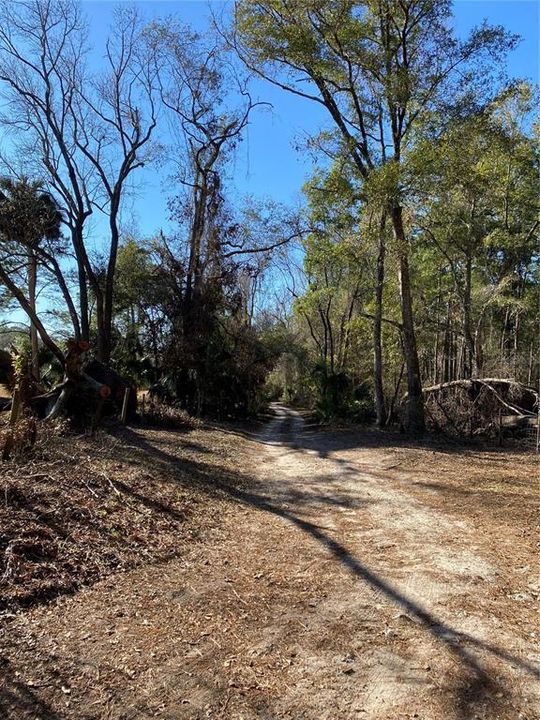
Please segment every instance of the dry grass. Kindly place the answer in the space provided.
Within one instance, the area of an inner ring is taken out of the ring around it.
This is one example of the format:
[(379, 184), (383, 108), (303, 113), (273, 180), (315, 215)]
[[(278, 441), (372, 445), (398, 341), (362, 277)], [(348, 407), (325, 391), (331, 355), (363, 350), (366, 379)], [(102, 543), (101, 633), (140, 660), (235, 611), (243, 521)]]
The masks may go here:
[(442, 444), (432, 446), (409, 448), (399, 448), (395, 452), (400, 464), (399, 469), (409, 475), (411, 488), (422, 492), (422, 500), (440, 509), (452, 509), (462, 515), (491, 528), (494, 535), (506, 536), (513, 528), (518, 535), (523, 527), (540, 529), (540, 457), (530, 450), (518, 448), (486, 448)]
[(179, 554), (208, 528), (218, 523), (223, 504), (217, 494), (212, 498), (212, 477), (218, 473), (232, 473), (233, 436), (219, 430), (201, 427), (185, 428), (183, 433), (152, 430), (116, 429), (113, 434), (101, 432), (93, 437), (71, 434), (66, 424), (39, 425), (37, 444), (31, 450), (18, 443), (19, 451), (11, 461), (3, 464), (0, 485), (0, 610), (9, 611), (69, 593), (111, 574), (145, 563), (160, 562)]
[(143, 419), (145, 424), (156, 427), (172, 429), (192, 429), (201, 426), (201, 421), (191, 416), (185, 411), (155, 400), (152, 400), (146, 405)]

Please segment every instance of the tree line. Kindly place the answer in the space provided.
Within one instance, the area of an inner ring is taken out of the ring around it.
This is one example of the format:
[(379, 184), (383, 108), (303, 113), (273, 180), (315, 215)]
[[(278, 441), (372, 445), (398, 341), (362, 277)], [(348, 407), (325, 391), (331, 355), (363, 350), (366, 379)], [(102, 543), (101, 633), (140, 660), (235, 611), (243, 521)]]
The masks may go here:
[[(1, 187), (0, 280), (5, 289), (4, 303), (17, 302), (30, 320), (35, 375), (39, 375), (38, 340), (62, 365), (66, 355), (35, 297), (41, 288), (53, 287), (65, 333), (95, 346), (98, 358), (151, 385), (165, 398), (197, 414), (251, 412), (268, 396), (316, 404), (322, 415), (349, 414), (389, 424), (406, 392), (403, 424), (413, 433), (425, 428), (423, 386), (490, 374), (514, 377), (530, 384), (538, 381), (537, 301), (538, 281), (538, 128), (533, 117), (536, 88), (504, 77), (505, 58), (519, 40), (502, 28), (482, 24), (462, 40), (452, 28), (452, 2), (441, 0), (359, 0), (239, 1), (202, 36), (172, 17), (147, 23), (134, 7), (118, 7), (104, 49), (105, 65), (94, 71), (87, 24), (77, 1), (24, 0), (3, 4), (0, 28), (0, 80), (4, 102), (1, 123), (10, 145), (3, 158), (6, 179)], [(306, 149), (315, 160), (315, 171), (304, 187), (305, 208), (300, 211), (251, 200), (233, 206), (228, 197), (228, 166), (258, 103), (249, 93), (254, 76), (325, 110), (329, 124), (308, 139)], [(175, 236), (143, 239), (122, 231), (121, 216), (143, 166), (173, 163), (169, 209), (178, 227)], [(268, 286), (284, 270), (292, 303), (281, 308), (269, 302)], [(92, 221), (97, 215), (106, 221), (107, 240), (97, 251), (92, 242)]]
[[(64, 367), (67, 353), (60, 340), (63, 335), (90, 345), (101, 363), (112, 364), (145, 383), (157, 384), (163, 397), (176, 399), (194, 412), (248, 408), (269, 364), (269, 355), (250, 326), (254, 310), (253, 292), (273, 250), (298, 233), (293, 219), (282, 238), (283, 208), (248, 203), (238, 211), (227, 203), (226, 170), (255, 106), (245, 77), (216, 33), (202, 36), (175, 18), (145, 22), (136, 7), (118, 6), (103, 48), (94, 49), (88, 44), (89, 26), (78, 1), (25, 0), (1, 4), (0, 81), (4, 105), (0, 120), (6, 141), (3, 158), (5, 180), (1, 188), (0, 277), (6, 307), (17, 304), (28, 317), (31, 326), (34, 375), (39, 379), (38, 335), (45, 353)], [(122, 230), (122, 215), (135, 191), (142, 168), (166, 165), (170, 174), (169, 210), (178, 228), (169, 238), (159, 232), (151, 239), (134, 238)], [(95, 53), (103, 51), (105, 61), (96, 65)], [(96, 242), (96, 225), (106, 239)], [(36, 291), (48, 299), (36, 302)]]

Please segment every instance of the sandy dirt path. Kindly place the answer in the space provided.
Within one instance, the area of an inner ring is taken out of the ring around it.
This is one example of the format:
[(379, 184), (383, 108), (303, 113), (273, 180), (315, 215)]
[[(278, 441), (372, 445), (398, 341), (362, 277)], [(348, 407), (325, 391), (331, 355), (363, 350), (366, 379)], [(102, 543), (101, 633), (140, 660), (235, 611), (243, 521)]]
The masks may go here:
[[(306, 428), (299, 414), (277, 405), (276, 416), (257, 437), (250, 439), (252, 464), (243, 470), (252, 482), (220, 488), (230, 502), (219, 530), (179, 560), (112, 578), (74, 596), (25, 614), (12, 621), (11, 632), (20, 652), (42, 659), (29, 670), (6, 660), (0, 715), (8, 720), (32, 718), (67, 719), (205, 718), (338, 720), (348, 718), (376, 720), (474, 720), (540, 720), (540, 646), (538, 594), (515, 599), (515, 562), (507, 563), (489, 535), (455, 512), (444, 512), (412, 490), (412, 477), (401, 471), (393, 454), (358, 435)], [(540, 588), (538, 557), (526, 557), (522, 566), (530, 586)]]

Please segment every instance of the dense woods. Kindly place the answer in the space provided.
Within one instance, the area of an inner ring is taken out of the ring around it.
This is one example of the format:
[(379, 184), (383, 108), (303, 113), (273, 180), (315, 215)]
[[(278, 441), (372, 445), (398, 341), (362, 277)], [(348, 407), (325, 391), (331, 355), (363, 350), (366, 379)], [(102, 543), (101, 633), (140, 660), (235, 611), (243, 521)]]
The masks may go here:
[(540, 141), (538, 69), (538, 3), (529, 2), (453, 2), (449, 0), (279, 0), (145, 1), (0, 0), (0, 720), (228, 720), (539, 720), (540, 714), (539, 602), (540, 598)]
[[(519, 40), (502, 28), (483, 24), (461, 39), (451, 27), (451, 3), (430, 1), (239, 2), (210, 23), (206, 33), (197, 32), (175, 18), (148, 21), (137, 7), (119, 6), (102, 47), (90, 47), (84, 7), (73, 1), (27, 0), (2, 4), (0, 43), (3, 148), (0, 199), (0, 268), (3, 346), (27, 357), (37, 396), (55, 396), (41, 413), (59, 413), (58, 396), (69, 385), (76, 395), (81, 382), (99, 394), (105, 382), (85, 371), (91, 358), (137, 387), (194, 415), (221, 417), (255, 414), (272, 398), (315, 408), (322, 418), (345, 417), (386, 426), (397, 422), (414, 434), (441, 427), (440, 419), (424, 411), (424, 388), (474, 378), (509, 379), (534, 388), (539, 382), (538, 297), (538, 155), (537, 89), (526, 81), (504, 77), (505, 58)], [(314, 161), (314, 173), (303, 186), (303, 207), (281, 206), (270, 197), (237, 199), (231, 168), (247, 128), (265, 108), (260, 79), (325, 111), (328, 123), (304, 142)], [(134, 196), (146, 192), (137, 179), (143, 169), (165, 170), (170, 217), (177, 230), (143, 238), (126, 218)], [(4, 359), (2, 382), (14, 385), (11, 362)], [(80, 369), (69, 367), (74, 343), (79, 343)], [(535, 398), (524, 410), (534, 415)]]

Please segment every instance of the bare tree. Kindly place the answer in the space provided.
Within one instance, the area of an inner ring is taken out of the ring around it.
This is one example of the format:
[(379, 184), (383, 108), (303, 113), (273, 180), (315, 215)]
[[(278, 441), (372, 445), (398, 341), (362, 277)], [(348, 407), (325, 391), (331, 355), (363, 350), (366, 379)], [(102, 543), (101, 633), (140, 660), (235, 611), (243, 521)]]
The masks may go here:
[(93, 273), (84, 240), (86, 219), (92, 214), (91, 193), (92, 184), (88, 168), (78, 154), (75, 139), (78, 127), (74, 107), (78, 85), (84, 82), (84, 70), (86, 26), (77, 3), (69, 1), (54, 2), (50, 0), (22, 0), (2, 5), (0, 28), (0, 79), (6, 104), (1, 119), (3, 127), (11, 131), (16, 154), (24, 160), (25, 167), (35, 176), (44, 178), (62, 206), (63, 219), (68, 227), (77, 265), (79, 304), (77, 318), (73, 313), (74, 304), (59, 264), (51, 257), (49, 262), (58, 280), (70, 311), (76, 337), (89, 338), (89, 319), (87, 277)]
[[(69, 229), (78, 276), (79, 309), (77, 322), (72, 316), (76, 336), (88, 340), (90, 331), (89, 288), (96, 299), (98, 355), (104, 362), (110, 358), (115, 271), (119, 238), (119, 215), (130, 177), (148, 158), (147, 147), (156, 124), (154, 97), (156, 64), (144, 39), (143, 24), (135, 9), (119, 9), (115, 14), (115, 23), (106, 45), (107, 69), (98, 77), (91, 77), (86, 67), (88, 27), (75, 0), (16, 0), (2, 5), (0, 28), (0, 77), (6, 101), (1, 123), (12, 132), (18, 152), (24, 152), (27, 165), (35, 175), (43, 177), (62, 205), (64, 220)], [(87, 220), (96, 209), (107, 216), (109, 230), (106, 269), (103, 277), (92, 262), (86, 242)], [(71, 314), (74, 308), (67, 282), (57, 261), (52, 256), (47, 259), (52, 272), (56, 275)]]
[(98, 331), (98, 355), (105, 363), (109, 360), (111, 349), (115, 273), (120, 235), (119, 223), (122, 201), (129, 190), (129, 183), (134, 172), (151, 160), (155, 150), (150, 141), (157, 123), (157, 111), (155, 100), (157, 69), (155, 54), (146, 38), (143, 22), (135, 8), (118, 8), (115, 12), (115, 22), (106, 44), (107, 69), (88, 83), (78, 83), (76, 100), (71, 109), (76, 132), (74, 138), (76, 147), (94, 171), (99, 187), (91, 201), (93, 206), (106, 214), (109, 228), (109, 241), (104, 279), (101, 283), (95, 272), (89, 271), (93, 291), (95, 295)]
[[(176, 156), (176, 178), (187, 191), (187, 198), (182, 204), (189, 219), (189, 232), (186, 283), (186, 307), (190, 305), (193, 296), (197, 291), (206, 270), (211, 267), (214, 274), (219, 274), (224, 250), (224, 236), (217, 232), (217, 220), (223, 206), (223, 172), (226, 161), (234, 150), (249, 120), (250, 113), (257, 104), (252, 101), (245, 82), (226, 61), (223, 48), (206, 42), (194, 32), (168, 21), (167, 25), (153, 25), (151, 36), (160, 57), (160, 88), (162, 102), (168, 110)], [(224, 96), (234, 97), (238, 100), (236, 109), (224, 105)]]

